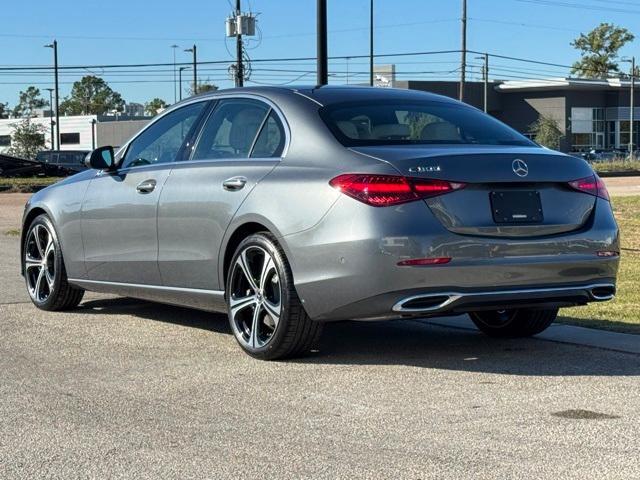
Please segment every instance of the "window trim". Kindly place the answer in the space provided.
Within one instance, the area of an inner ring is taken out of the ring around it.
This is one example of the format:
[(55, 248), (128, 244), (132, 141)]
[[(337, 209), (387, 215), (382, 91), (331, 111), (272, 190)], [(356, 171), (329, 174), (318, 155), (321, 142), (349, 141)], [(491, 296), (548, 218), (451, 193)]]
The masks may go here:
[[(142, 165), (123, 169), (120, 165), (126, 154), (130, 144), (148, 128), (165, 116), (177, 109), (198, 102), (211, 102), (213, 108), (222, 100), (228, 98), (247, 98), (259, 100), (269, 105), (278, 116), (285, 132), (285, 143), (282, 153), (279, 157), (261, 158), (248, 158), (252, 161), (280, 161), (284, 159), (288, 153), (289, 148), (291, 141), (291, 135), (289, 122), (278, 106), (270, 99), (262, 95), (251, 93), (224, 93), (218, 92), (202, 97), (186, 100), (175, 105), (158, 115), (117, 150), (115, 156), (119, 160), (115, 171), (127, 171), (146, 168), (150, 165)], [(213, 160), (183, 160), (179, 163), (184, 164), (188, 162), (205, 162)], [(173, 165), (178, 162), (172, 162), (159, 165)], [(207, 109), (206, 107), (203, 113), (206, 113)]]

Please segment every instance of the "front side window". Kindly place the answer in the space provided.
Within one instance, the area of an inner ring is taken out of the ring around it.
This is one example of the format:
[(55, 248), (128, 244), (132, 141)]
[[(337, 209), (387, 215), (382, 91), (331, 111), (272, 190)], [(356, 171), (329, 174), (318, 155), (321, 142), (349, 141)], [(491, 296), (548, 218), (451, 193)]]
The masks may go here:
[(322, 118), (339, 141), (346, 146), (387, 145), (432, 144), (469, 144), (535, 146), (535, 144), (519, 133), (491, 117), (473, 108), (460, 105), (434, 101), (384, 101), (373, 104), (369, 102), (357, 102), (332, 105), (321, 109)]
[(185, 140), (191, 131), (207, 103), (203, 101), (185, 106), (169, 113), (154, 123), (131, 142), (126, 152), (122, 168), (174, 162)]
[(230, 99), (221, 101), (206, 121), (191, 160), (247, 158), (258, 133), (269, 111), (269, 107), (263, 103), (252, 99)]

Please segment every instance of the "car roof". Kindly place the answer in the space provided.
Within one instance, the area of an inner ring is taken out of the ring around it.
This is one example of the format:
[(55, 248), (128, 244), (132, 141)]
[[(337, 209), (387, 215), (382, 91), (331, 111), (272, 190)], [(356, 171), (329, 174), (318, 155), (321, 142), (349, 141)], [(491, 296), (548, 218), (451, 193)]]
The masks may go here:
[(262, 95), (268, 98), (275, 94), (281, 94), (302, 95), (324, 106), (339, 103), (354, 101), (378, 101), (382, 100), (415, 101), (434, 101), (452, 103), (458, 103), (457, 101), (448, 97), (427, 92), (407, 89), (373, 87), (367, 86), (318, 86), (303, 85), (299, 86), (258, 86), (224, 89), (203, 93), (198, 97), (215, 97), (222, 94), (226, 95), (235, 93), (242, 94), (253, 94)]

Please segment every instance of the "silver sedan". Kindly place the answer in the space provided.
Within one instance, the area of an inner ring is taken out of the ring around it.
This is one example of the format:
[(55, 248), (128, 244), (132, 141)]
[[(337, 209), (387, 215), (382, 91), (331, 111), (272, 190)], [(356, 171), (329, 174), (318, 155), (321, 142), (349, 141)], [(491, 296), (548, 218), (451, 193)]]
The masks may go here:
[(188, 99), (165, 111), (115, 153), (111, 147), (100, 147), (87, 157), (89, 169), (36, 193), (25, 206), (21, 265), (31, 299), (40, 309), (57, 310), (77, 307), (86, 289), (228, 313), (231, 328), (241, 348), (262, 360), (304, 355), (318, 339), (323, 322), (346, 319), (375, 320), (469, 313), (479, 329), (492, 336), (528, 336), (541, 332), (555, 320), (559, 308), (613, 298), (619, 258), (618, 230), (604, 185), (585, 161), (542, 148), (493, 118), (469, 106), (444, 97), (407, 90), (338, 87), (304, 88), (263, 87), (221, 91)]

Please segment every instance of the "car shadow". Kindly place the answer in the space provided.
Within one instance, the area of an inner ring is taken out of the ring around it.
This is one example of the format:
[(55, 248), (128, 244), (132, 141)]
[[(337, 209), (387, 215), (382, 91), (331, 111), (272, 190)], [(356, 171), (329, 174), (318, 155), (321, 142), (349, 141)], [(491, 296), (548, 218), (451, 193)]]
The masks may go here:
[[(339, 322), (326, 324), (319, 345), (308, 356), (286, 361), (297, 364), (356, 365), (402, 365), (428, 369), (529, 376), (636, 376), (640, 374), (640, 356), (583, 346), (563, 344), (534, 338), (518, 339), (492, 339), (475, 330), (442, 326), (425, 320), (402, 320), (378, 322)], [(234, 341), (225, 315), (119, 297), (86, 301), (75, 312), (85, 315), (125, 314), (148, 320), (164, 322), (185, 327), (207, 330), (213, 333), (230, 335), (229, 341)], [(242, 354), (238, 347), (238, 356)]]

